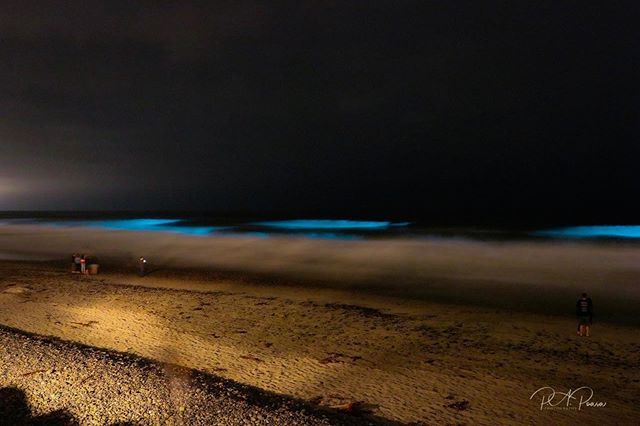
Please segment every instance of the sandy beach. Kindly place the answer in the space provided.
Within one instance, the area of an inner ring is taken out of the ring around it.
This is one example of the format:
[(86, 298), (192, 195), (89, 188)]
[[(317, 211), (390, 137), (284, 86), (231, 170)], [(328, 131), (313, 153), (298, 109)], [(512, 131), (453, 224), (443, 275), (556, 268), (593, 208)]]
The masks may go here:
[(62, 426), (83, 424), (100, 425), (268, 425), (277, 424), (326, 426), (340, 424), (357, 426), (387, 424), (384, 420), (351, 415), (316, 407), (302, 401), (276, 395), (197, 371), (130, 355), (34, 335), (17, 330), (0, 327), (0, 399), (0, 425), (25, 425)]
[[(324, 407), (343, 407), (351, 402), (375, 416), (404, 423), (433, 424), (607, 424), (633, 424), (640, 416), (636, 401), (640, 391), (640, 334), (635, 326), (604, 322), (595, 324), (591, 339), (575, 336), (575, 321), (571, 316), (546, 315), (477, 306), (378, 296), (358, 290), (310, 287), (291, 281), (267, 281), (245, 276), (200, 271), (158, 270), (141, 279), (121, 268), (95, 276), (71, 275), (64, 263), (4, 261), (0, 263), (0, 323), (17, 329), (126, 353), (199, 370), (279, 394), (288, 395)], [(563, 392), (585, 385), (595, 390), (593, 400), (606, 401), (606, 407), (583, 407), (579, 410), (541, 410), (539, 401), (530, 398), (533, 392), (546, 385)]]
[(104, 1), (3, 0), (0, 9), (0, 426), (256, 426), (640, 426), (640, 181), (638, 177), (640, 89), (640, 2), (484, 1)]

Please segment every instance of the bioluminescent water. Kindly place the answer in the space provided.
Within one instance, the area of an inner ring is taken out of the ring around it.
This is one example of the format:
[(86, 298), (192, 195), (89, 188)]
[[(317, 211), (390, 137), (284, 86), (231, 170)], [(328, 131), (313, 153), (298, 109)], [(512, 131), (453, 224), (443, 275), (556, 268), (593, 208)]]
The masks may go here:
[(326, 232), (306, 232), (301, 234), (305, 237), (309, 238), (318, 239), (333, 239), (352, 240), (356, 240), (364, 238), (360, 235), (348, 234), (344, 233)]
[(610, 225), (578, 226), (544, 229), (532, 232), (525, 230), (519, 231), (511, 229), (507, 230), (457, 227), (433, 228), (415, 223), (385, 220), (315, 219), (271, 220), (255, 220), (236, 218), (184, 217), (115, 217), (106, 215), (102, 217), (86, 217), (78, 216), (70, 218), (50, 217), (26, 217), (14, 218), (6, 217), (0, 222), (0, 226), (10, 226), (14, 224), (26, 224), (59, 227), (81, 227), (116, 231), (155, 232), (172, 233), (206, 237), (231, 237), (254, 238), (289, 237), (330, 240), (358, 240), (376, 238), (406, 238), (431, 240), (441, 238), (450, 239), (455, 238), (490, 241), (495, 240), (505, 241), (524, 240), (533, 238), (586, 240), (593, 239), (622, 239), (640, 242), (640, 225)]
[(353, 240), (380, 235), (389, 235), (396, 230), (408, 227), (409, 223), (404, 222), (398, 223), (390, 221), (366, 221), (354, 220), (310, 219), (252, 222), (239, 221), (231, 224), (227, 223), (223, 224), (211, 219), (200, 219), (196, 221), (180, 218), (133, 218), (111, 219), (73, 219), (21, 218), (13, 220), (9, 219), (3, 224), (33, 224), (57, 227), (81, 227), (121, 231), (152, 232), (166, 232), (200, 236), (232, 236), (252, 238), (268, 238), (272, 236), (291, 236), (314, 239), (334, 239)]
[(636, 239), (640, 238), (640, 225), (601, 225), (599, 226), (581, 226), (569, 227), (537, 231), (533, 233), (533, 235), (545, 237), (558, 238), (576, 238), (580, 239), (589, 238), (623, 238)]
[(51, 225), (58, 226), (77, 226), (93, 228), (128, 231), (142, 231), (167, 232), (191, 235), (209, 235), (217, 231), (224, 229), (226, 227), (202, 226), (184, 226), (184, 221), (180, 219), (156, 219), (139, 218), (135, 219), (98, 220), (88, 221), (66, 221), (56, 222)]
[(297, 220), (287, 220), (259, 222), (253, 223), (256, 225), (273, 228), (295, 230), (383, 230), (392, 227), (405, 227), (409, 225), (409, 222), (395, 223), (388, 221), (367, 221), (345, 220), (340, 220), (318, 219), (315, 220), (303, 219)]

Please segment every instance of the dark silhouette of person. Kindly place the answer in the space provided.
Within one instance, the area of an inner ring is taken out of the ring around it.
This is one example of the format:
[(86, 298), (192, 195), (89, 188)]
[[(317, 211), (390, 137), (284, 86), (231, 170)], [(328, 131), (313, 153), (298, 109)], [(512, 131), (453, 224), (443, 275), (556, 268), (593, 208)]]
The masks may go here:
[(0, 425), (11, 425), (48, 426), (77, 425), (79, 424), (70, 413), (64, 410), (59, 410), (39, 416), (33, 416), (25, 394), (22, 390), (14, 387), (0, 388)]
[(6, 425), (12, 422), (16, 424), (25, 424), (31, 415), (28, 403), (24, 392), (17, 388), (2, 388), (0, 391), (0, 422), (7, 422)]
[(79, 254), (75, 254), (74, 257), (74, 263), (75, 265), (74, 272), (79, 273), (80, 273), (81, 262), (81, 258)]
[(576, 313), (578, 320), (578, 330), (577, 334), (580, 336), (590, 337), (590, 327), (593, 321), (593, 304), (591, 299), (585, 292), (581, 296), (576, 303)]

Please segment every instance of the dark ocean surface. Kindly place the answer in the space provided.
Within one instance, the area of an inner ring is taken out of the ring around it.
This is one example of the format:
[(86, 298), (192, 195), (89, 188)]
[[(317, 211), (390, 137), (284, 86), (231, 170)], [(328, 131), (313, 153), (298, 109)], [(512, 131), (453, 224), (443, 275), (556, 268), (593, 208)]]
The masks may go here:
[(608, 225), (604, 224), (554, 227), (444, 226), (434, 226), (418, 221), (391, 219), (344, 218), (280, 217), (271, 215), (257, 216), (220, 216), (194, 213), (112, 212), (0, 212), (0, 225), (42, 225), (52, 227), (85, 227), (109, 230), (166, 232), (205, 237), (228, 236), (242, 236), (268, 238), (274, 236), (292, 236), (315, 239), (335, 239), (350, 240), (399, 237), (408, 238), (466, 238), (482, 240), (524, 240), (539, 239), (624, 241), (629, 242), (640, 241), (640, 225)]

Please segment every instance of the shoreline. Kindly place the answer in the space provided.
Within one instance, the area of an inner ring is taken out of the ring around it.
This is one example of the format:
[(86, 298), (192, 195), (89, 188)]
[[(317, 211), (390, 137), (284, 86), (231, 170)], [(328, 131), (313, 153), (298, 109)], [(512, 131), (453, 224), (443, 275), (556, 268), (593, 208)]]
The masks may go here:
[[(309, 292), (326, 301), (343, 300), (353, 304), (364, 304), (379, 309), (399, 307), (399, 312), (415, 312), (430, 304), (446, 305), (461, 309), (506, 310), (519, 315), (549, 316), (561, 320), (574, 321), (574, 303), (582, 289), (573, 287), (565, 288), (551, 287), (541, 284), (518, 289), (518, 283), (500, 283), (493, 281), (472, 280), (434, 279), (425, 284), (419, 293), (407, 293), (404, 289), (386, 285), (381, 279), (350, 284), (347, 280), (322, 280), (303, 277), (297, 278), (285, 274), (250, 272), (235, 270), (218, 270), (202, 267), (189, 268), (150, 264), (144, 278), (138, 278), (136, 261), (123, 258), (107, 258), (106, 262), (100, 262), (100, 273), (98, 277), (107, 275), (117, 279), (112, 284), (130, 286), (205, 293), (210, 292), (213, 280), (217, 289), (232, 291), (242, 288), (267, 296), (274, 293), (304, 300)], [(593, 322), (630, 327), (640, 327), (640, 301), (623, 296), (607, 295), (603, 298), (597, 298), (597, 305)], [(0, 258), (0, 264), (32, 264), (64, 272), (69, 268), (68, 262), (58, 259), (27, 259), (16, 256), (13, 260)]]
[(164, 234), (153, 232), (102, 231), (79, 228), (75, 230), (15, 225), (0, 229), (0, 245), (2, 251), (42, 258), (67, 259), (61, 253), (80, 252), (97, 255), (105, 270), (123, 269), (126, 265), (133, 271), (137, 257), (144, 254), (151, 268), (217, 274), (223, 279), (234, 281), (248, 277), (257, 282), (305, 284), (304, 286), (357, 292), (401, 299), (485, 307), (538, 314), (572, 315), (575, 299), (585, 290), (593, 298), (598, 321), (640, 326), (640, 286), (636, 283), (640, 272), (640, 246), (581, 243), (459, 241), (448, 239), (425, 241), (396, 239), (363, 241), (325, 241), (296, 238), (214, 238)]

